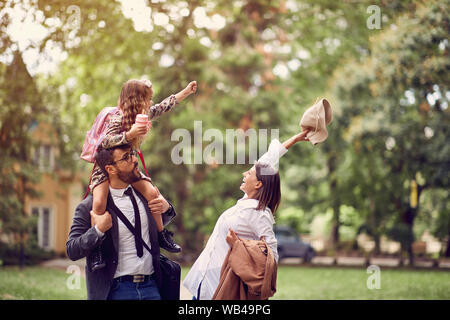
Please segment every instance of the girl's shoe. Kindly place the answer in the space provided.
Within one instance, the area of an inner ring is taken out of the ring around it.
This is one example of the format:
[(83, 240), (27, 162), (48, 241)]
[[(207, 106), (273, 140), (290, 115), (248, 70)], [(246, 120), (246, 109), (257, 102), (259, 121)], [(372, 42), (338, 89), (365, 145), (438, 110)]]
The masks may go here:
[(88, 268), (91, 272), (93, 272), (99, 270), (105, 267), (107, 265), (106, 264), (103, 259), (102, 251), (101, 250), (101, 246), (99, 246), (95, 248), (90, 256), (89, 255), (87, 260)]
[(160, 247), (170, 252), (176, 253), (181, 252), (182, 248), (172, 240), (173, 233), (167, 230), (168, 229), (164, 229), (160, 232), (158, 232), (158, 238)]

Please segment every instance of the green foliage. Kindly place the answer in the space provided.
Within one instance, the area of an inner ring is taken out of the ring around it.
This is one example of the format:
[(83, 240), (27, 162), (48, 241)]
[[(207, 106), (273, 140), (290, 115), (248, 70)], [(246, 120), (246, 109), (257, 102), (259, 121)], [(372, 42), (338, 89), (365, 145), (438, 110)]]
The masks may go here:
[(29, 232), (33, 223), (32, 219), (25, 214), (24, 201), (26, 196), (34, 197), (38, 195), (32, 184), (39, 181), (40, 175), (35, 172), (36, 165), (32, 162), (31, 150), (33, 143), (31, 138), (32, 128), (45, 110), (42, 105), (39, 93), (33, 79), (28, 72), (20, 54), (16, 51), (10, 64), (4, 67), (0, 76), (0, 100), (2, 104), (0, 115), (0, 169), (0, 210), (1, 232), (5, 235), (13, 235), (14, 243), (23, 243), (25, 237)]
[[(48, 260), (55, 257), (55, 253), (51, 251), (46, 251), (39, 247), (36, 240), (30, 240), (25, 244), (24, 249), (24, 264), (28, 266), (35, 265), (43, 261)], [(20, 265), (20, 249), (19, 245), (0, 242), (0, 257), (2, 257), (2, 263), (4, 266), (13, 265)]]
[(277, 224), (286, 225), (287, 225), (301, 233), (303, 233), (308, 232), (308, 228), (303, 227), (305, 226), (300, 226), (300, 222), (304, 221), (304, 212), (302, 209), (295, 207), (290, 207), (280, 210), (276, 215), (276, 220)]
[[(393, 239), (402, 243), (404, 248), (410, 250), (413, 237), (413, 224), (419, 208), (410, 207), (410, 181), (415, 180), (418, 184), (418, 199), (423, 190), (430, 188), (434, 189), (449, 188), (449, 179), (448, 128), (450, 117), (447, 107), (441, 107), (448, 104), (448, 98), (442, 94), (430, 106), (430, 96), (438, 92), (448, 92), (449, 85), (448, 78), (441, 71), (448, 69), (448, 51), (443, 44), (449, 33), (448, 18), (448, 7), (439, 2), (430, 1), (425, 5), (419, 2), (414, 13), (405, 13), (396, 20), (394, 28), (371, 38), (371, 55), (361, 63), (348, 64), (335, 74), (336, 93), (340, 98), (343, 116), (353, 117), (354, 121), (349, 123), (346, 139), (352, 146), (351, 151), (352, 163), (348, 169), (355, 171), (347, 182), (362, 198), (352, 201), (357, 208), (362, 207), (368, 210), (369, 224), (376, 234), (381, 232), (386, 233)], [(358, 201), (368, 201), (359, 206)], [(386, 228), (388, 220), (390, 227)]]

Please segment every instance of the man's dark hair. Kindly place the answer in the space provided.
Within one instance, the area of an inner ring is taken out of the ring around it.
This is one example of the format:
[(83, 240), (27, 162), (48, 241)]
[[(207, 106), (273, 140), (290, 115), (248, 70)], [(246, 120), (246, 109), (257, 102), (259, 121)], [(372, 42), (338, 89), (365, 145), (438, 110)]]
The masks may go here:
[(108, 174), (105, 169), (106, 165), (112, 165), (114, 162), (113, 154), (116, 149), (126, 150), (131, 148), (131, 144), (124, 144), (110, 148), (106, 149), (107, 148), (103, 148), (102, 144), (100, 144), (97, 149), (97, 151), (95, 155), (96, 162), (103, 172), (108, 176)]

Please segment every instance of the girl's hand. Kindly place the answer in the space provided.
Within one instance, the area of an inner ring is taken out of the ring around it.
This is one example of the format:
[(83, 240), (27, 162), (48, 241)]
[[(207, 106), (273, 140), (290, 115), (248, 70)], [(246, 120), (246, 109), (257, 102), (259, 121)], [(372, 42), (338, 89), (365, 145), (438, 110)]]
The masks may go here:
[(90, 214), (94, 225), (97, 225), (97, 228), (103, 233), (104, 233), (112, 227), (112, 220), (111, 216), (108, 211), (105, 211), (105, 213), (100, 215), (95, 214), (91, 209)]
[(176, 99), (178, 102), (179, 103), (193, 93), (195, 93), (197, 90), (197, 83), (196, 81), (192, 81), (182, 90), (175, 95)]
[(187, 94), (190, 94), (188, 95), (195, 93), (197, 90), (197, 82), (195, 81), (193, 81), (188, 84), (188, 85), (185, 89)]
[(157, 197), (150, 201), (148, 203), (149, 208), (151, 211), (153, 213), (161, 215), (165, 212), (170, 209), (170, 205), (167, 201), (160, 193), (157, 187), (155, 186)]
[(131, 128), (127, 133), (127, 140), (132, 140), (140, 136), (144, 136), (147, 132), (148, 131), (148, 127), (135, 124), (133, 124)]

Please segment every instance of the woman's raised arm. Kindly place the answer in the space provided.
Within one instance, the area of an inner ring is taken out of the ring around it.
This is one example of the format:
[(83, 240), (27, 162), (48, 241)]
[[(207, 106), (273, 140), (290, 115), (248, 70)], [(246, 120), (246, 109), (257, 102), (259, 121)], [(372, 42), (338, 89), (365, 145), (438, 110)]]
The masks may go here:
[(283, 141), (283, 146), (287, 149), (288, 149), (293, 145), (298, 142), (303, 141), (309, 141), (307, 137), (306, 136), (309, 131), (310, 130), (306, 130), (296, 134), (284, 142)]

